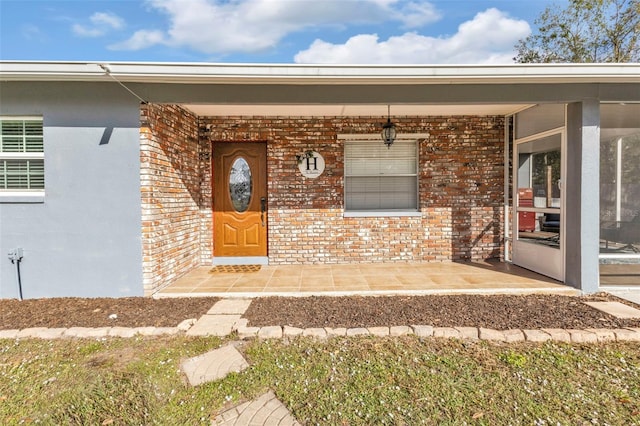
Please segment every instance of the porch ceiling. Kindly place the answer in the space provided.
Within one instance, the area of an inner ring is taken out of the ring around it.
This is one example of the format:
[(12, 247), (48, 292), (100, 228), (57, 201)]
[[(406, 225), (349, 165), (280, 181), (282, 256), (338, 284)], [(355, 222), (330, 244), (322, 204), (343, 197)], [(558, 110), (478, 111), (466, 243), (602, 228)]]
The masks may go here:
[[(387, 116), (387, 105), (371, 104), (354, 105), (336, 104), (311, 105), (283, 104), (268, 105), (264, 104), (246, 105), (213, 104), (180, 104), (198, 116), (294, 116), (307, 117), (330, 116), (344, 117), (349, 116)], [(440, 116), (463, 115), (507, 115), (519, 111), (531, 105), (527, 104), (488, 104), (438, 105), (391, 104), (390, 112), (392, 116)]]

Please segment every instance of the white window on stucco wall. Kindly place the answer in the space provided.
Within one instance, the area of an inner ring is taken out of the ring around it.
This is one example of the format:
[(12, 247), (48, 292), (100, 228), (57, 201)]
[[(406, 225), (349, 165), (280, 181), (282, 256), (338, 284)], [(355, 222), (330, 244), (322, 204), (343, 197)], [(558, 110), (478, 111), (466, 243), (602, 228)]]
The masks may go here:
[(10, 117), (2, 116), (0, 120), (0, 194), (6, 193), (13, 194), (20, 192), (33, 192), (42, 193), (44, 189), (44, 160), (43, 137), (43, 121), (41, 117)]
[(416, 140), (398, 140), (389, 148), (378, 138), (370, 140), (344, 140), (345, 185), (344, 189), (345, 205), (345, 213), (353, 212), (384, 213), (414, 213), (418, 211), (418, 152)]

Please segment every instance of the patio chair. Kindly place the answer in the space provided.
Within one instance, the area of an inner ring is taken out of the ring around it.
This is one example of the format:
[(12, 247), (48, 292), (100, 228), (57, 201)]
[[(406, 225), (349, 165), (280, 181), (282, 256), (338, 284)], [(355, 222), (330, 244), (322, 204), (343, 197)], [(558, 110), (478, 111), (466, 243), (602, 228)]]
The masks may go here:
[(621, 247), (615, 248), (616, 251), (629, 249), (635, 253), (640, 252), (640, 249), (635, 246), (640, 245), (640, 214), (638, 214), (630, 221), (615, 221), (603, 222), (601, 225), (601, 239), (605, 239), (605, 247), (609, 249), (609, 241), (623, 245)]
[(539, 218), (540, 226), (540, 230), (546, 232), (552, 232), (559, 233), (560, 227), (560, 214), (554, 213), (547, 213)]

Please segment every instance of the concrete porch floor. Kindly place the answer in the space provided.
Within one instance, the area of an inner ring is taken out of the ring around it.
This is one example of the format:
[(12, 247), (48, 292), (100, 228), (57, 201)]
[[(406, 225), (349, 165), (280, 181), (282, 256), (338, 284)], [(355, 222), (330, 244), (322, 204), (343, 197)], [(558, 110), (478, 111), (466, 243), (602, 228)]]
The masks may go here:
[(198, 267), (153, 295), (157, 298), (166, 297), (208, 296), (231, 297), (341, 295), (394, 295), (447, 294), (464, 293), (487, 294), (505, 293), (516, 294), (545, 293), (576, 295), (579, 291), (552, 279), (507, 263), (488, 262), (452, 263), (325, 264), (317, 265), (264, 265), (258, 272), (240, 273), (210, 273), (212, 266)]

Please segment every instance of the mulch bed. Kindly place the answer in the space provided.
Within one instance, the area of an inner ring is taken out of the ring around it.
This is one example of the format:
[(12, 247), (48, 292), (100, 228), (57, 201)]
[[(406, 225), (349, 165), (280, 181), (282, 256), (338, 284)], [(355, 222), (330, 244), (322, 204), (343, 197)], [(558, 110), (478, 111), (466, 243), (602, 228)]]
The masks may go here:
[[(614, 300), (633, 305), (607, 293), (582, 297), (551, 295), (493, 295), (489, 296), (471, 295), (360, 297), (270, 297), (254, 299), (244, 316), (251, 326), (287, 325), (301, 328), (322, 327), (364, 327), (420, 324), (438, 326), (466, 326), (491, 328), (500, 330), (514, 328), (603, 328), (640, 327), (640, 320), (620, 320), (581, 303), (590, 300)], [(33, 327), (99, 327), (112, 326), (135, 327), (153, 326), (160, 327), (175, 327), (183, 320), (203, 316), (219, 298), (177, 298), (159, 299), (133, 297), (129, 298), (62, 298), (18, 300), (0, 299), (0, 329), (21, 329)], [(118, 317), (110, 318), (114, 314)]]
[(362, 327), (408, 325), (429, 325), (443, 327), (465, 326), (490, 328), (500, 330), (517, 328), (522, 329), (561, 328), (570, 329), (640, 327), (640, 320), (622, 320), (585, 305), (583, 301), (624, 301), (607, 294), (601, 294), (585, 297), (576, 297), (553, 295), (492, 295), (488, 296), (474, 295), (367, 297), (315, 297), (293, 298), (271, 297), (254, 300), (245, 314), (250, 326), (285, 325), (302, 328), (319, 327)]
[[(0, 329), (21, 329), (33, 327), (65, 328), (74, 327), (103, 327), (107, 326), (140, 327), (148, 326), (163, 327), (175, 327), (185, 319), (196, 318), (204, 315), (220, 298), (178, 298), (159, 299), (136, 297), (127, 298), (65, 298), (31, 299), (20, 301), (13, 299), (0, 300)], [(114, 313), (117, 318), (110, 318)]]

